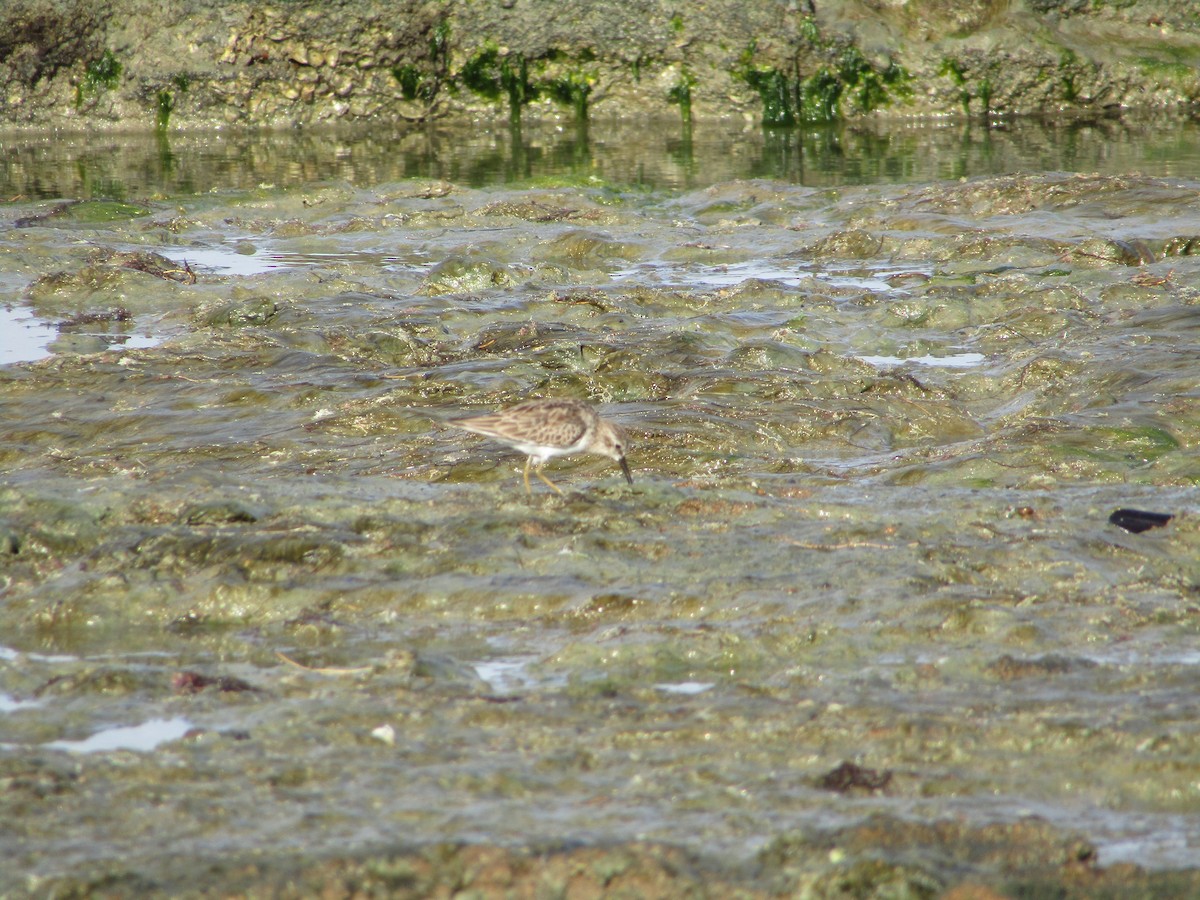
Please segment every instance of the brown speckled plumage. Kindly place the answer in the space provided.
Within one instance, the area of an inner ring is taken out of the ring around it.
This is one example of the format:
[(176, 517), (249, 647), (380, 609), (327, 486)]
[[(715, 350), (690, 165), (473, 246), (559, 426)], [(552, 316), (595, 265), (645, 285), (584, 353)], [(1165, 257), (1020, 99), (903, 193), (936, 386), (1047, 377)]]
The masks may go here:
[(542, 473), (542, 467), (551, 457), (582, 452), (588, 452), (606, 456), (618, 462), (627, 481), (632, 485), (632, 478), (625, 457), (628, 437), (621, 427), (600, 417), (590, 405), (576, 400), (533, 400), (523, 402), (496, 413), (449, 421), (450, 425), (491, 438), (527, 454), (524, 478), (527, 491), (531, 493), (529, 470), (532, 463), (536, 476), (561, 495), (562, 491)]

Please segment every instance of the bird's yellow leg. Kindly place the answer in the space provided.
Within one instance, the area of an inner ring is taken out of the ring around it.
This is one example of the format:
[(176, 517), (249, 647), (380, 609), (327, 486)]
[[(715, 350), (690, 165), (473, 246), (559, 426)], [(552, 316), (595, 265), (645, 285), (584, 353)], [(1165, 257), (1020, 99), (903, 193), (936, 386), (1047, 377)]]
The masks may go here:
[(563, 491), (543, 474), (541, 466), (537, 466), (534, 470), (536, 476), (552, 489), (561, 496), (563, 495)]

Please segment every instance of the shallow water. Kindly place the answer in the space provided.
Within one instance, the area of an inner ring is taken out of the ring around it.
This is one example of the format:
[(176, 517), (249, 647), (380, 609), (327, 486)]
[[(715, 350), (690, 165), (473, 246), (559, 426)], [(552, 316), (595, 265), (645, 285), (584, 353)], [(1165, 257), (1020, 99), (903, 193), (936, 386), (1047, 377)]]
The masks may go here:
[(749, 123), (700, 122), (688, 131), (676, 121), (596, 123), (582, 130), (569, 123), (529, 123), (515, 136), (507, 127), (378, 126), (341, 130), (247, 131), (146, 133), (0, 132), (0, 199), (128, 199), (274, 187), (285, 188), (325, 181), (342, 181), (361, 187), (410, 179), (444, 180), (468, 187), (556, 182), (609, 184), (677, 192), (739, 179), (759, 178), (815, 187), (887, 183), (913, 183), (1019, 172), (1057, 171), (1194, 177), (1200, 173), (1200, 123), (1186, 117), (1142, 115), (1123, 118), (1046, 122), (1021, 118), (996, 122), (904, 120), (836, 126), (765, 130)]
[[(0, 283), (11, 317), (53, 323), (53, 341), (0, 368), (6, 436), (0, 451), (0, 764), (11, 785), (0, 818), (8, 823), (6, 889), (139, 876), (186, 884), (179, 862), (308, 853), (368, 854), (380, 847), (462, 842), (532, 847), (648, 841), (688, 848), (727, 874), (755, 862), (779, 891), (835, 859), (820, 843), (864, 822), (892, 821), (895, 834), (950, 821), (967, 830), (959, 845), (869, 851), (948, 886), (965, 873), (1054, 872), (1078, 839), (1095, 848), (1090, 864), (1193, 867), (1197, 844), (1197, 498), (1200, 182), (1185, 153), (1153, 175), (1034, 172), (947, 181), (908, 172), (892, 183), (845, 184), (883, 159), (844, 161), (824, 181), (706, 167), (690, 187), (668, 154), (640, 160), (641, 181), (610, 174), (631, 150), (603, 140), (587, 154), (596, 177), (472, 185), (472, 177), (402, 179), (404, 162), (347, 149), (354, 170), (330, 172), (303, 156), (285, 184), (281, 156), (203, 192), (175, 183), (65, 206), (32, 193), (5, 206)], [(633, 489), (605, 458), (554, 461), (549, 468), (567, 496), (524, 495), (516, 456), (438, 422), (532, 396), (587, 397), (633, 433)], [(151, 723), (186, 723), (184, 735), (141, 751), (89, 748), (91, 739)], [(1135, 535), (1107, 523), (1118, 506), (1175, 513), (1167, 526)], [(822, 780), (845, 760), (882, 774), (881, 787), (832, 790)], [(989, 828), (1005, 828), (1012, 849), (988, 855)], [(484, 171), (456, 155), (436, 171)], [(138, 820), (97, 829), (126, 806)]]

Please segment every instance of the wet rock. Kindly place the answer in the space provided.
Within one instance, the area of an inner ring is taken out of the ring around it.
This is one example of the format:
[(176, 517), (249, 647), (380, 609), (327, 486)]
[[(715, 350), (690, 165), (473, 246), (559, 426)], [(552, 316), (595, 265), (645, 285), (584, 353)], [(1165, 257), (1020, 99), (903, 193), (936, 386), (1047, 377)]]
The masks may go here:
[(898, 113), (988, 115), (1067, 109), (1095, 118), (1135, 104), (1186, 104), (1195, 94), (1195, 74), (1176, 61), (1196, 39), (1196, 24), (1168, 0), (1140, 4), (1136, 15), (1123, 7), (1040, 4), (1029, 16), (1001, 15), (986, 1), (954, 9), (931, 3), (882, 16), (857, 0), (843, 0), (797, 9), (781, 18), (771, 9), (723, 1), (699, 16), (682, 14), (665, 3), (648, 3), (631, 12), (572, 4), (559, 8), (498, 2), (439, 6), (408, 0), (399, 9), (377, 2), (343, 5), (287, 4), (269, 11), (236, 3), (219, 22), (196, 0), (149, 14), (125, 0), (93, 6), (22, 0), (0, 15), (0, 77), (8, 120), (15, 123), (132, 125), (309, 124), (346, 118), (424, 121), (448, 114), (506, 120), (520, 116), (574, 117), (594, 111), (599, 115), (717, 118), (750, 115), (776, 122)]
[[(51, 321), (86, 329), (123, 326), (118, 309), (163, 342), (118, 353), (46, 358), (0, 366), (0, 704), (5, 705), (0, 815), (37, 839), (12, 844), (0, 892), (143, 892), (308, 893), (540, 890), (763, 896), (978, 891), (1188, 896), (1197, 892), (1186, 844), (1188, 792), (1195, 776), (1192, 561), (1200, 538), (1185, 516), (1140, 539), (1104, 523), (1111, 509), (1187, 510), (1196, 477), (1195, 300), (1191, 256), (1138, 267), (1055, 255), (1058, 244), (1112, 239), (1102, 209), (1128, 216), (1121, 240), (1156, 234), (1161, 210), (1179, 235), (1197, 232), (1178, 180), (1049, 176), (880, 188), (737, 184), (694, 193), (630, 192), (599, 222), (541, 213), (593, 208), (597, 188), (468, 187), (424, 180), (358, 187), (265, 187), (173, 197), (171, 217), (0, 230), (13, 302), (44, 276), (87, 269), (138, 285), (140, 307), (101, 298), (72, 309), (71, 283)], [(452, 435), (438, 423), (467, 408), (493, 408), (530, 396), (586, 397), (630, 429), (634, 492), (604, 460), (554, 460), (566, 497), (521, 490), (522, 455)], [(86, 256), (92, 247), (234, 246), (246, 239), (279, 263), (241, 276), (204, 270), (193, 285)], [(120, 722), (170, 718), (184, 710), (196, 734), (150, 751), (68, 755), (44, 744)], [(420, 293), (422, 281), (447, 260), (478, 262), (485, 277), (466, 293)], [(801, 249), (855, 231), (888, 238), (874, 256), (847, 260)], [(548, 241), (582, 235), (582, 261), (543, 262)], [(1161, 869), (1146, 872), (1118, 861), (1151, 845)], [(952, 224), (983, 209), (966, 239)], [(1016, 819), (1035, 799), (1045, 820)], [(1104, 809), (1103, 832), (1078, 810)]]
[(885, 789), (892, 780), (893, 774), (889, 771), (881, 772), (844, 761), (841, 765), (817, 779), (817, 785), (823, 789), (844, 793), (859, 791), (873, 792)]
[(264, 325), (272, 321), (280, 311), (279, 305), (269, 298), (260, 297), (240, 299), (230, 302), (219, 302), (212, 304), (207, 304), (196, 313), (197, 323), (209, 327), (220, 327), (239, 328)]
[(180, 517), (183, 522), (189, 525), (222, 525), (257, 522), (258, 516), (237, 501), (222, 501), (190, 505), (183, 510)]
[(489, 289), (509, 284), (514, 280), (504, 265), (488, 260), (459, 257), (444, 260), (435, 267), (424, 280), (421, 292), (433, 296), (444, 294), (458, 294)]
[(1126, 509), (1117, 509), (1109, 516), (1109, 522), (1127, 531), (1137, 534), (1156, 528), (1165, 526), (1174, 518), (1174, 514)]
[(631, 244), (615, 240), (604, 234), (582, 230), (574, 230), (552, 239), (539, 249), (539, 258), (551, 261), (561, 261), (574, 268), (594, 269), (614, 260), (630, 261), (638, 256), (638, 248)]
[(1144, 242), (1115, 240), (1102, 241), (1097, 239), (1083, 243), (1072, 250), (1071, 255), (1073, 259), (1083, 261), (1093, 261), (1098, 264), (1111, 263), (1128, 266), (1139, 266), (1154, 262), (1154, 254)]
[(1073, 671), (1094, 667), (1095, 663), (1091, 661), (1071, 659), (1059, 656), (1048, 656), (1035, 659), (1016, 659), (1008, 654), (989, 664), (988, 670), (996, 677), (1002, 680), (1009, 680), (1028, 677), (1043, 677), (1066, 674)]
[(1069, 833), (1061, 832), (1032, 816), (1012, 824), (979, 828), (957, 823), (913, 827), (886, 816), (876, 816), (857, 826), (806, 836), (780, 838), (760, 854), (762, 860), (785, 869), (807, 856), (815, 858), (836, 848), (836, 856), (846, 861), (832, 865), (816, 879), (825, 884), (845, 877), (877, 891), (885, 885), (907, 884), (915, 896), (936, 896), (945, 886), (935, 871), (951, 860), (961, 874), (969, 873), (988, 879), (998, 872), (1008, 872), (1050, 882), (1075, 877), (1075, 871), (1085, 871), (1096, 862), (1096, 849)]
[(226, 693), (234, 693), (251, 692), (257, 689), (244, 680), (230, 676), (209, 676), (195, 671), (181, 671), (172, 676), (171, 683), (174, 690), (180, 694), (194, 694), (210, 689)]
[(808, 248), (808, 252), (817, 257), (864, 259), (872, 258), (880, 254), (884, 245), (883, 239), (864, 231), (855, 230), (837, 233), (822, 240)]

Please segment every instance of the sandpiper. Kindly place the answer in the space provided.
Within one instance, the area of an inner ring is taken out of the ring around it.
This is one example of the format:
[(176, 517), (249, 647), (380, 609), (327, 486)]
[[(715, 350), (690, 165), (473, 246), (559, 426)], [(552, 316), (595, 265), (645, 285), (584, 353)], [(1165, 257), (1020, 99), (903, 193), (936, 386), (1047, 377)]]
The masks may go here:
[(628, 443), (627, 435), (621, 427), (600, 417), (590, 405), (576, 400), (547, 399), (526, 401), (493, 414), (450, 420), (446, 424), (491, 438), (527, 454), (524, 477), (527, 493), (532, 493), (529, 477), (531, 463), (537, 477), (559, 494), (564, 493), (542, 473), (542, 467), (551, 457), (587, 452), (611, 457), (619, 464), (628, 483), (633, 484), (625, 453)]

